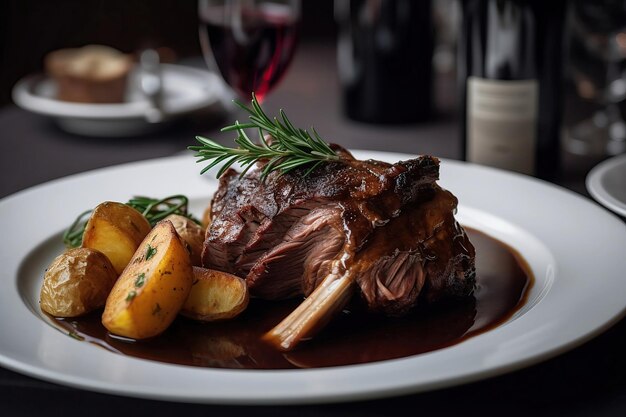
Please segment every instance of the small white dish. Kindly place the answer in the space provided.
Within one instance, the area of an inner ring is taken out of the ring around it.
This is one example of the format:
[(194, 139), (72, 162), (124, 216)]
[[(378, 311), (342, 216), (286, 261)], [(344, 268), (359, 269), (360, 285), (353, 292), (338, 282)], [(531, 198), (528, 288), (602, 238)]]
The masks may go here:
[[(190, 198), (190, 210), (199, 215), (208, 203), (217, 185), (214, 168), (201, 178), (199, 165), (189, 155), (133, 163), (75, 175), (30, 188), (0, 200), (0, 228), (10, 241), (0, 252), (3, 277), (0, 281), (0, 365), (45, 380), (94, 391), (137, 397), (190, 402), (239, 404), (284, 404), (352, 401), (415, 393), (474, 381), (512, 371), (544, 360), (577, 346), (602, 332), (623, 316), (626, 303), (625, 257), (626, 229), (621, 221), (597, 205), (574, 193), (533, 178), (472, 164), (442, 160), (440, 184), (460, 198), (458, 217), (461, 223), (490, 235), (512, 246), (526, 259), (536, 279), (525, 305), (511, 318), (496, 328), (449, 347), (419, 355), (368, 364), (315, 369), (269, 370), (217, 369), (173, 365), (116, 354), (89, 343), (76, 340), (51, 326), (39, 309), (38, 299), (44, 269), (63, 249), (61, 234), (78, 213), (105, 200), (124, 201), (137, 194), (160, 196), (182, 193)], [(412, 155), (378, 152), (354, 151), (358, 159), (374, 158), (391, 162), (412, 158)]]
[(586, 177), (586, 187), (591, 196), (601, 204), (619, 215), (626, 218), (626, 153), (604, 161), (593, 168)]
[(96, 104), (67, 102), (56, 99), (56, 84), (52, 79), (41, 74), (31, 75), (24, 78), (15, 85), (12, 92), (13, 100), (17, 105), (27, 110), (54, 118), (60, 127), (69, 132), (86, 136), (115, 137), (133, 136), (150, 132), (162, 127), (166, 123), (186, 114), (205, 108), (217, 103), (225, 93), (222, 81), (219, 76), (208, 71), (180, 65), (162, 64), (163, 98), (163, 109), (167, 116), (167, 120), (160, 123), (152, 123), (148, 121), (147, 115), (151, 107), (149, 102), (142, 93), (139, 86), (139, 68), (134, 69), (130, 75), (124, 103)]

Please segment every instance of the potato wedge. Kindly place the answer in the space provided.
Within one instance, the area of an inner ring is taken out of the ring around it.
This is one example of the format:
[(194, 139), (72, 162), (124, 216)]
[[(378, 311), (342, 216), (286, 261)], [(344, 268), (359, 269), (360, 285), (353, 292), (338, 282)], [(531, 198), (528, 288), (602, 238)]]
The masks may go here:
[(205, 230), (198, 224), (186, 217), (177, 214), (173, 214), (163, 219), (171, 221), (178, 234), (184, 242), (190, 254), (190, 258), (193, 266), (201, 266), (201, 255), (203, 248), (205, 236)]
[(110, 260), (118, 274), (121, 274), (140, 244), (151, 228), (150, 224), (142, 214), (128, 205), (115, 202), (104, 202), (96, 207), (86, 225), (83, 240), (82, 246), (98, 250), (105, 254)]
[(99, 251), (87, 248), (74, 248), (58, 256), (51, 264), (46, 271), (40, 293), (40, 306), (43, 311), (56, 317), (72, 317), (79, 316), (104, 306), (107, 298), (118, 276), (113, 266), (107, 257)]
[(102, 318), (102, 323), (111, 333), (135, 339), (143, 339), (158, 335), (166, 329), (175, 318), (188, 296), (193, 282), (193, 272), (188, 252), (170, 221), (160, 221), (142, 242), (124, 271), (117, 281), (108, 298)]
[(222, 272), (203, 268), (193, 267), (194, 282), (191, 291), (181, 311), (181, 315), (197, 320), (204, 321), (213, 321), (230, 319), (235, 317), (245, 310), (249, 301), (249, 295), (247, 286), (244, 280), (234, 275)]

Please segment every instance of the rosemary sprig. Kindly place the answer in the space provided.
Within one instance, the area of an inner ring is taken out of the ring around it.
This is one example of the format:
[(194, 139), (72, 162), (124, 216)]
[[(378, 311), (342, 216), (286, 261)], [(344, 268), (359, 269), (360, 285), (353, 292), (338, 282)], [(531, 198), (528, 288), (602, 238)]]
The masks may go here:
[[(339, 161), (340, 157), (319, 135), (312, 126), (310, 134), (307, 130), (294, 127), (283, 110), (280, 110), (280, 118), (275, 117), (271, 120), (264, 112), (253, 93), (250, 108), (235, 100), (234, 102), (249, 114), (249, 122), (245, 123), (236, 122), (232, 125), (224, 127), (221, 131), (237, 131), (237, 136), (234, 140), (238, 148), (228, 148), (200, 135), (195, 138), (201, 145), (189, 146), (188, 149), (196, 152), (197, 162), (212, 161), (201, 170), (201, 175), (218, 164), (222, 165), (216, 176), (220, 177), (233, 163), (239, 163), (243, 168), (242, 177), (258, 160), (268, 160), (261, 172), (262, 181), (273, 171), (279, 171), (282, 175), (304, 165), (311, 165), (304, 173), (305, 177), (320, 164), (327, 161)], [(246, 133), (246, 129), (252, 129), (257, 130), (260, 138), (260, 143), (254, 143)], [(272, 137), (271, 142), (266, 140), (266, 135)]]
[[(162, 199), (158, 199), (142, 196), (136, 196), (129, 200), (126, 204), (143, 214), (151, 225), (152, 227), (159, 221), (172, 214), (176, 214), (184, 216), (200, 224), (200, 221), (188, 212), (188, 198), (183, 195), (174, 195)], [(84, 232), (88, 217), (93, 210), (87, 210), (79, 215), (68, 229), (63, 233), (63, 241), (67, 248), (79, 247), (82, 243), (82, 237)]]

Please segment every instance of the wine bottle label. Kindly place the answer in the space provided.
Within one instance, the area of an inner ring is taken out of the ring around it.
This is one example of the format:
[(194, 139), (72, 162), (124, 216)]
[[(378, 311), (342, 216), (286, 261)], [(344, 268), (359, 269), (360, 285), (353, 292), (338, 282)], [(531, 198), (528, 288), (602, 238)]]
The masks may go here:
[(538, 83), (535, 79), (507, 81), (485, 79), (473, 76), (468, 78), (467, 91), (467, 159), (472, 162), (515, 171), (527, 174), (534, 174), (538, 103)]

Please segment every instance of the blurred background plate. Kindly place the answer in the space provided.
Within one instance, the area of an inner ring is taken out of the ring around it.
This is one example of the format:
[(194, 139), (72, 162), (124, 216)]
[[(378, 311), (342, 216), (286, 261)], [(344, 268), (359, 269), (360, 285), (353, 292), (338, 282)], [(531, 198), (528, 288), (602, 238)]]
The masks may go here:
[(208, 71), (179, 65), (161, 64), (163, 86), (162, 99), (163, 112), (168, 116), (162, 123), (151, 123), (145, 118), (151, 104), (142, 93), (139, 84), (139, 70), (135, 69), (130, 75), (129, 88), (123, 103), (107, 104), (89, 104), (60, 101), (55, 98), (56, 88), (54, 81), (41, 74), (27, 76), (18, 82), (13, 89), (12, 98), (17, 105), (27, 110), (54, 118), (60, 127), (69, 132), (81, 135), (115, 137), (131, 136), (151, 132), (184, 115), (218, 104), (225, 93), (220, 77)]
[(586, 186), (591, 196), (601, 204), (616, 213), (626, 218), (626, 155), (621, 155), (609, 159), (599, 164), (591, 170), (586, 179)]

